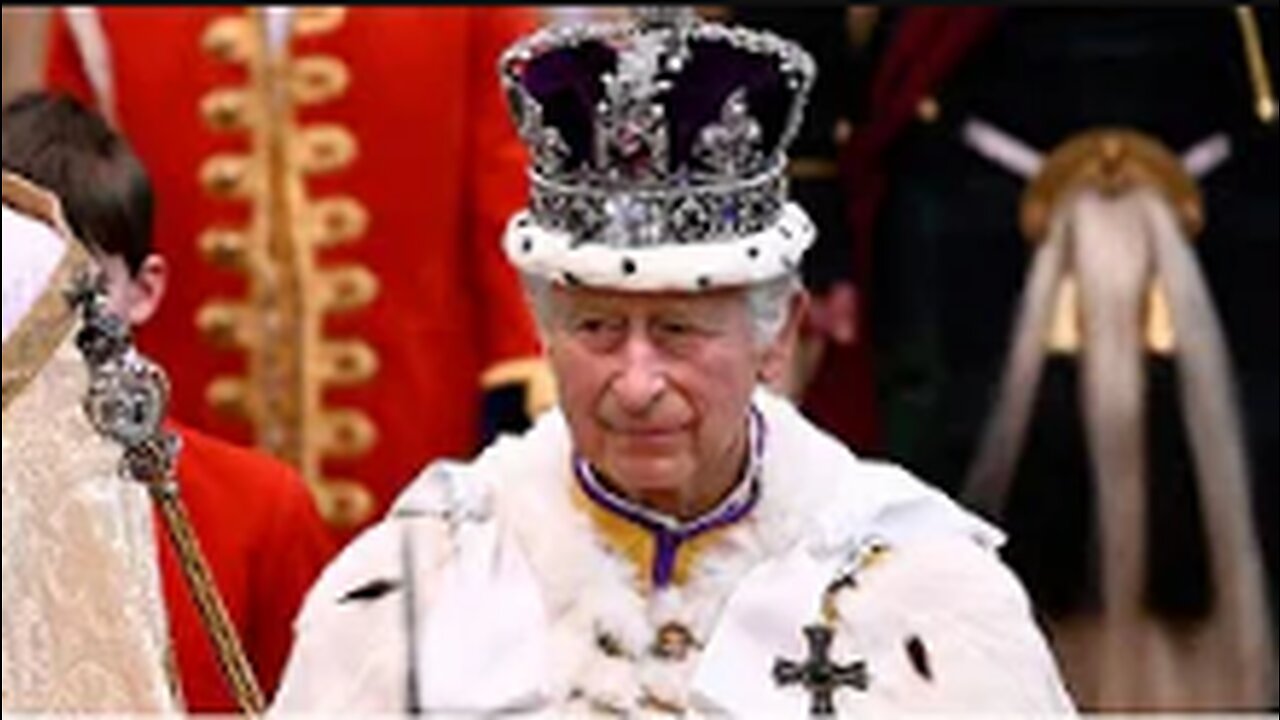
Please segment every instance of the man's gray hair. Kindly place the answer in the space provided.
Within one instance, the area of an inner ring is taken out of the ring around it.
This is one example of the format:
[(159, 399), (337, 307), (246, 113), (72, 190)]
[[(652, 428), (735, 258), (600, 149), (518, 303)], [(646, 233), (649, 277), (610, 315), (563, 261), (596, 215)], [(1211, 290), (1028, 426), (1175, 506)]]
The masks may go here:
[[(757, 347), (762, 347), (774, 341), (785, 326), (792, 296), (805, 288), (797, 272), (793, 271), (780, 277), (746, 288), (744, 296), (752, 325), (753, 337)], [(523, 287), (543, 340), (547, 339), (554, 320), (550, 291), (551, 283), (547, 278), (529, 273), (520, 273)]]
[(753, 334), (757, 347), (768, 345), (776, 340), (785, 327), (792, 298), (796, 294), (802, 292), (804, 287), (798, 272), (792, 271), (780, 277), (761, 284), (750, 286), (746, 292), (746, 299), (753, 326)]

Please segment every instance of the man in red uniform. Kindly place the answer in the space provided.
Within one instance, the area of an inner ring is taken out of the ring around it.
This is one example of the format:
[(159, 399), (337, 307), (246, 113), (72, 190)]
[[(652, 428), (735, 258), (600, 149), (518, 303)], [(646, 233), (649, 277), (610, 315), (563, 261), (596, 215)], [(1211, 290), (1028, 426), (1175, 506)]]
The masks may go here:
[[(217, 586), (266, 695), (273, 693), (292, 642), (292, 620), (303, 596), (333, 551), (332, 542), (302, 481), (290, 467), (268, 456), (232, 445), (171, 421), (182, 442), (177, 464), (180, 491)], [(145, 323), (157, 309), (168, 285), (168, 263), (151, 249), (152, 195), (147, 173), (124, 142), (100, 118), (71, 99), (37, 93), (22, 96), (6, 107), (3, 116), (3, 164), (58, 193), (74, 233), (94, 250), (107, 274), (110, 307), (135, 326)], [(238, 709), (219, 672), (212, 647), (183, 580), (177, 556), (166, 537), (158, 539), (163, 587), (185, 702), (189, 711), (232, 711)]]
[(439, 456), (467, 456), (480, 445), (483, 418), (489, 430), (518, 427), (528, 413), (549, 403), (550, 380), (539, 359), (537, 336), (513, 273), (493, 241), (525, 197), (522, 148), (510, 126), (492, 70), (501, 49), (533, 24), (533, 13), (514, 8), (101, 8), (59, 12), (51, 27), (49, 83), (95, 103), (130, 140), (158, 187), (156, 246), (184, 278), (138, 340), (174, 376), (173, 414), (219, 436), (254, 443), (300, 469), (330, 524), (349, 531), (376, 517), (420, 467)]

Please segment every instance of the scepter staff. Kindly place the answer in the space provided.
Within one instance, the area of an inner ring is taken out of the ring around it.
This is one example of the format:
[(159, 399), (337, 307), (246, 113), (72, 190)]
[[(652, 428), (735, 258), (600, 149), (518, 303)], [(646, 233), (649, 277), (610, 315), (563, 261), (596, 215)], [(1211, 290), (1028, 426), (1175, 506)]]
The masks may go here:
[(98, 432), (124, 446), (121, 475), (144, 484), (159, 510), (166, 530), (179, 559), (183, 577), (195, 603), (221, 671), (243, 713), (252, 716), (260, 715), (266, 707), (263, 695), (220, 596), (181, 499), (175, 467), (180, 438), (160, 426), (167, 412), (169, 385), (163, 369), (135, 350), (127, 324), (106, 309), (104, 276), (86, 273), (79, 276), (67, 294), (68, 301), (79, 313), (83, 323), (75, 341), (86, 360), (90, 376), (84, 411)]

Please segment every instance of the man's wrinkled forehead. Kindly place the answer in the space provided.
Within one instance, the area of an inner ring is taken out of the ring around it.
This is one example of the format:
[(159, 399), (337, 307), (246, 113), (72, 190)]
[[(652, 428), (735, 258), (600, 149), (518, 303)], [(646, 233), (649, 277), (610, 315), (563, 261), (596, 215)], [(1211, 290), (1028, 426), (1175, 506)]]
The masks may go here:
[(553, 284), (551, 294), (554, 304), (562, 312), (606, 311), (642, 314), (662, 312), (678, 312), (683, 314), (720, 315), (745, 309), (745, 290), (739, 287), (725, 288), (699, 292), (691, 291), (673, 291), (645, 292)]

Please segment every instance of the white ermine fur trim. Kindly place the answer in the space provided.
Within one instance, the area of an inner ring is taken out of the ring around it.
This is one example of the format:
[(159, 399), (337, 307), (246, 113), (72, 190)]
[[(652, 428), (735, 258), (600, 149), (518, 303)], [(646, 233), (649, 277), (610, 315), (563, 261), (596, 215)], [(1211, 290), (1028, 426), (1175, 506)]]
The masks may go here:
[(665, 243), (649, 247), (619, 248), (599, 243), (574, 244), (570, 233), (539, 227), (528, 211), (517, 212), (509, 221), (503, 239), (503, 246), (509, 260), (520, 270), (558, 282), (569, 282), (569, 277), (584, 285), (631, 291), (704, 291), (709, 289), (757, 284), (786, 274), (800, 267), (801, 258), (817, 236), (814, 225), (798, 204), (788, 201), (773, 225), (754, 234), (733, 240), (683, 244)]
[[(697, 664), (697, 648), (706, 644), (728, 597), (749, 570), (767, 557), (792, 546), (803, 534), (810, 511), (823, 497), (822, 489), (800, 482), (765, 485), (759, 506), (742, 522), (719, 531), (717, 542), (699, 556), (685, 583), (644, 598), (642, 578), (628, 560), (610, 551), (583, 514), (573, 507), (569, 489), (573, 478), (562, 417), (544, 417), (532, 434), (543, 436), (533, 442), (510, 445), (511, 453), (500, 443), (479, 462), (496, 464), (483, 474), (512, 480), (496, 487), (498, 520), (514, 529), (541, 584), (549, 616), (554, 696), (563, 703), (576, 694), (608, 707), (638, 707), (646, 695), (678, 707), (687, 707), (688, 687)], [(673, 620), (690, 630), (697, 645), (682, 662), (653, 658), (649, 651), (660, 625)], [(596, 640), (602, 631), (623, 651), (622, 657), (610, 657)], [(783, 460), (766, 452), (766, 463), (776, 465)], [(536, 459), (527, 449), (538, 447)], [(553, 436), (559, 436), (559, 442), (546, 442)]]
[[(858, 463), (842, 445), (810, 428), (785, 402), (759, 392), (755, 399), (765, 418), (766, 445), (760, 498), (754, 511), (737, 524), (716, 531), (716, 541), (695, 559), (685, 583), (648, 596), (642, 572), (607, 546), (586, 515), (573, 506), (570, 437), (562, 415), (555, 411), (545, 414), (523, 438), (500, 440), (471, 465), (471, 477), (491, 479), (493, 519), (517, 540), (538, 583), (547, 613), (549, 640), (549, 700), (558, 707), (643, 708), (647, 697), (675, 707), (688, 708), (689, 690), (701, 649), (707, 644), (728, 599), (747, 574), (768, 558), (781, 556), (802, 541), (810, 554), (830, 558), (852, 552), (881, 515), (907, 517), (915, 505), (944, 506), (934, 511), (954, 525), (977, 523), (948, 504), (929, 501), (936, 492), (902, 481), (903, 472), (871, 463)], [(690, 653), (679, 661), (657, 658), (650, 652), (659, 627), (673, 621), (687, 628), (695, 641)], [(795, 473), (794, 458), (803, 456), (811, 467), (834, 471)]]

